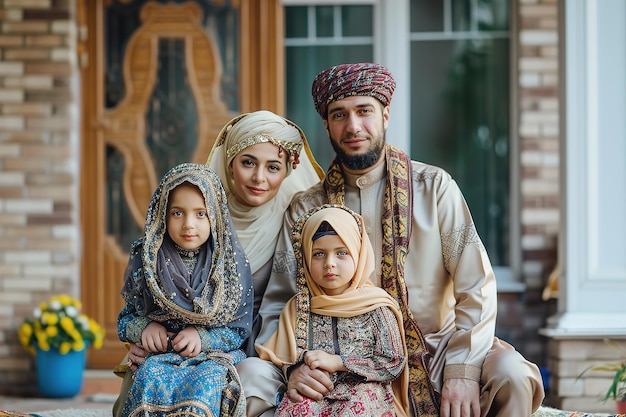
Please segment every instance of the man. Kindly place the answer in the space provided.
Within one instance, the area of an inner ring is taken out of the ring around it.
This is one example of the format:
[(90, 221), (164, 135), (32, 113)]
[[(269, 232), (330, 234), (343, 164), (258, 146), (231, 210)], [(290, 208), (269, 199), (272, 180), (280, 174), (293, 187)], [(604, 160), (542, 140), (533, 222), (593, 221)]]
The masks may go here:
[[(497, 298), (495, 277), (484, 247), (476, 231), (470, 212), (455, 181), (442, 169), (411, 160), (404, 152), (386, 143), (385, 135), (390, 119), (390, 102), (396, 84), (385, 66), (368, 63), (335, 65), (319, 73), (313, 82), (312, 93), (315, 106), (322, 119), (336, 155), (324, 181), (295, 196), (285, 218), (283, 233), (275, 254), (273, 271), (260, 309), (264, 327), (256, 342), (262, 344), (275, 330), (280, 310), (295, 291), (295, 259), (290, 245), (289, 232), (297, 217), (308, 209), (325, 203), (344, 204), (361, 214), (375, 250), (378, 268), (372, 280), (397, 298), (403, 313), (405, 332), (409, 349), (411, 411), (414, 415), (468, 417), (488, 416), (527, 417), (540, 406), (544, 393), (538, 367), (527, 361), (510, 345), (494, 337)], [(273, 415), (273, 408), (284, 390), (292, 401), (300, 401), (303, 395), (318, 400), (333, 388), (328, 374), (299, 363), (285, 370), (271, 369), (273, 365), (258, 358), (247, 358), (238, 367), (248, 404), (248, 416)]]

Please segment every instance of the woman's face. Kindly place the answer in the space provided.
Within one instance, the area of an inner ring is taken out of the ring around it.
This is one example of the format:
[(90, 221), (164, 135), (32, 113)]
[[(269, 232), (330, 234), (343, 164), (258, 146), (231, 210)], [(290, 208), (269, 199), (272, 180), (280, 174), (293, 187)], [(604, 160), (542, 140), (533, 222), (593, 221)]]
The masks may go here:
[(278, 156), (279, 148), (271, 143), (266, 142), (253, 145), (244, 149), (235, 156), (230, 165), (230, 170), (234, 183), (233, 191), (237, 201), (245, 205), (253, 207), (259, 206), (269, 201), (275, 196), (287, 174), (287, 152), (282, 151), (282, 157)]

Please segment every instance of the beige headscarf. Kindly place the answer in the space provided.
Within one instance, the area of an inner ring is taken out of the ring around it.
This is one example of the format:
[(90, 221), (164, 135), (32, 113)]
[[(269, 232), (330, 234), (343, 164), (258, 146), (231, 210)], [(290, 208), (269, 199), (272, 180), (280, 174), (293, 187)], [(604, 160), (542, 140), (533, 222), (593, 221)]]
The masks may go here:
[[(389, 307), (397, 318), (398, 326), (404, 341), (404, 330), (401, 313), (397, 301), (381, 288), (374, 285), (369, 278), (375, 267), (375, 256), (368, 236), (364, 228), (361, 216), (346, 207), (327, 204), (313, 209), (302, 215), (294, 225), (292, 231), (292, 241), (298, 266), (297, 277), (297, 293), (287, 303), (280, 316), (278, 328), (265, 344), (254, 345), (261, 358), (270, 361), (282, 368), (296, 363), (308, 348), (309, 322), (310, 313), (336, 317), (352, 317), (366, 313), (382, 306)], [(323, 289), (316, 284), (310, 275), (309, 268), (312, 256), (313, 236), (323, 221), (327, 221), (344, 243), (356, 264), (355, 274), (349, 288), (340, 295), (326, 295)], [(408, 396), (408, 365), (405, 364), (404, 372), (393, 382), (396, 416), (407, 416), (410, 411)], [(406, 345), (403, 344), (405, 357), (407, 356)]]
[[(277, 240), (282, 227), (283, 215), (295, 193), (305, 190), (317, 183), (323, 178), (323, 171), (313, 157), (304, 134), (300, 128), (292, 122), (269, 111), (262, 110), (237, 116), (224, 126), (217, 138), (207, 162), (209, 166), (215, 170), (221, 179), (227, 194), (230, 213), (239, 239), (250, 262), (251, 270), (253, 274), (270, 260), (274, 253)], [(237, 201), (234, 195), (234, 182), (229, 168), (232, 161), (237, 154), (248, 147), (263, 142), (270, 142), (281, 147), (294, 162), (299, 161), (294, 169), (288, 162), (288, 173), (275, 197), (263, 205), (255, 207), (246, 206)]]

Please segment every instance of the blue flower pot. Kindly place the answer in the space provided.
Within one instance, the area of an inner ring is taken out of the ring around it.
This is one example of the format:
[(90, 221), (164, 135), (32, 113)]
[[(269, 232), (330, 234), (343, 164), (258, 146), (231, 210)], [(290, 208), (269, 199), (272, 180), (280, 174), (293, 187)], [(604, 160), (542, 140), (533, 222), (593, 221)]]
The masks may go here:
[(83, 374), (85, 366), (85, 355), (86, 349), (79, 351), (71, 351), (63, 355), (53, 349), (46, 351), (41, 350), (37, 347), (36, 358), (36, 367), (39, 392), (42, 397), (53, 398), (71, 398), (76, 396), (82, 388)]

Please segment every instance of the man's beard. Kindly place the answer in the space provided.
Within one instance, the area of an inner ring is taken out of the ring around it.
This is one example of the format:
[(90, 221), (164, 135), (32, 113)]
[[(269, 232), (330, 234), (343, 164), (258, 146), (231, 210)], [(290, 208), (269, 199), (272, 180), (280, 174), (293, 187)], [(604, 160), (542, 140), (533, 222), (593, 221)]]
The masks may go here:
[(365, 154), (355, 155), (349, 155), (344, 152), (336, 141), (331, 138), (330, 142), (336, 154), (338, 162), (349, 170), (360, 171), (371, 167), (378, 162), (384, 149), (385, 141), (385, 137), (383, 136), (382, 140), (374, 141), (372, 142), (373, 146)]

